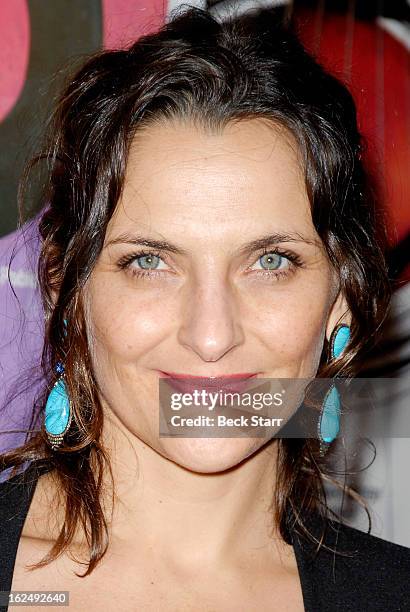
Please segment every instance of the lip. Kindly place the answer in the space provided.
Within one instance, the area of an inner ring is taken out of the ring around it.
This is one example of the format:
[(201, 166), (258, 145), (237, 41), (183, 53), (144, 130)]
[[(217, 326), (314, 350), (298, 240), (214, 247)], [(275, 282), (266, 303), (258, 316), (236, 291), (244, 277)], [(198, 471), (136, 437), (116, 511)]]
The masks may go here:
[(180, 374), (160, 371), (160, 378), (167, 378), (167, 384), (179, 392), (192, 394), (196, 390), (203, 390), (215, 393), (220, 390), (224, 392), (239, 393), (244, 392), (250, 385), (250, 381), (257, 377), (258, 373), (246, 373), (211, 376), (195, 376), (187, 374)]

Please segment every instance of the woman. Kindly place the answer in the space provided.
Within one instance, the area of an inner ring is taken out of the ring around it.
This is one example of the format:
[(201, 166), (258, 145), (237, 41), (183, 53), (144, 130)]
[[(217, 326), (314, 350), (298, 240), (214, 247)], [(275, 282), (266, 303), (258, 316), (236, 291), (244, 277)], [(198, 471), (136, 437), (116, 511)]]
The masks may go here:
[(43, 363), (49, 384), (33, 412), (33, 422), (41, 425), (24, 446), (2, 457), (2, 469), (31, 465), (2, 486), (2, 590), (68, 591), (72, 610), (309, 610), (400, 610), (410, 602), (405, 577), (410, 569), (410, 551), (330, 520), (323, 493), (323, 454), (337, 433), (319, 428), (319, 439), (249, 437), (162, 437), (158, 431), (158, 393), (161, 379), (188, 385), (210, 380), (233, 385), (251, 378), (297, 379), (353, 375), (380, 326), (388, 301), (389, 286), (371, 199), (366, 187), (354, 103), (344, 86), (326, 72), (305, 52), (292, 33), (260, 17), (243, 17), (220, 24), (205, 12), (189, 9), (157, 33), (142, 38), (127, 50), (103, 52), (90, 59), (68, 84), (57, 104), (45, 157), (49, 168), (46, 209), (39, 224), (42, 240), (39, 275), (47, 322)]

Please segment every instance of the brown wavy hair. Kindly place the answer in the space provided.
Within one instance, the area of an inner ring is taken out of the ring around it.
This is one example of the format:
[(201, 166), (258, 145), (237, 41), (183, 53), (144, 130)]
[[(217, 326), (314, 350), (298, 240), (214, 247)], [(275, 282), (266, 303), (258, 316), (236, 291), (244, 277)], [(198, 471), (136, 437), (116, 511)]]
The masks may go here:
[[(42, 159), (47, 164), (47, 180), (41, 202), (48, 202), (40, 220), (41, 248), (38, 271), (45, 316), (45, 332), (42, 366), (47, 385), (33, 408), (33, 422), (43, 423), (45, 400), (55, 380), (55, 363), (64, 362), (67, 387), (74, 417), (61, 449), (51, 450), (42, 423), (40, 430), (31, 430), (22, 446), (1, 456), (1, 468), (17, 470), (27, 461), (38, 461), (53, 470), (65, 502), (65, 522), (51, 550), (34, 568), (50, 563), (70, 546), (77, 526), (82, 525), (89, 547), (90, 558), (85, 576), (91, 573), (108, 549), (107, 520), (101, 504), (101, 482), (107, 470), (112, 474), (108, 454), (102, 445), (103, 413), (89, 355), (81, 294), (102, 249), (106, 229), (121, 194), (129, 149), (136, 131), (156, 120), (179, 118), (218, 131), (232, 121), (261, 117), (287, 129), (296, 139), (303, 162), (313, 221), (332, 265), (336, 270), (352, 316), (351, 339), (347, 351), (336, 361), (328, 362), (326, 340), (317, 377), (354, 376), (372, 345), (386, 313), (391, 291), (384, 256), (384, 241), (375, 202), (362, 161), (363, 143), (357, 125), (355, 104), (346, 86), (327, 72), (304, 49), (290, 25), (281, 25), (270, 12), (253, 13), (220, 22), (205, 11), (188, 7), (157, 32), (142, 37), (126, 49), (99, 52), (90, 57), (70, 79), (56, 102), (44, 148), (28, 169)], [(303, 516), (313, 510), (328, 511), (323, 483), (326, 476), (325, 460), (320, 458), (316, 439), (278, 438), (278, 464), (272, 510), (283, 539), (290, 544), (291, 527), (305, 529)], [(292, 507), (296, 523), (290, 526), (287, 508)]]

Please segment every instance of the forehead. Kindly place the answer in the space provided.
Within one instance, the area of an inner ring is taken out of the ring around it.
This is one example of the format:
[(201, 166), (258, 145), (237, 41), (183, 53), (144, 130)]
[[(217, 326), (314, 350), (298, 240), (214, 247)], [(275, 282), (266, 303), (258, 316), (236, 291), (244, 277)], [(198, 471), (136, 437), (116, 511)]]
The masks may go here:
[(203, 223), (217, 231), (229, 231), (229, 226), (245, 223), (258, 229), (270, 219), (275, 230), (298, 231), (314, 230), (297, 146), (292, 136), (283, 128), (261, 119), (250, 119), (229, 124), (219, 133), (206, 131), (190, 123), (164, 122), (151, 125), (138, 132), (131, 146), (122, 196), (107, 232), (128, 230), (130, 225), (146, 225), (158, 232), (188, 223), (192, 238), (203, 236)]

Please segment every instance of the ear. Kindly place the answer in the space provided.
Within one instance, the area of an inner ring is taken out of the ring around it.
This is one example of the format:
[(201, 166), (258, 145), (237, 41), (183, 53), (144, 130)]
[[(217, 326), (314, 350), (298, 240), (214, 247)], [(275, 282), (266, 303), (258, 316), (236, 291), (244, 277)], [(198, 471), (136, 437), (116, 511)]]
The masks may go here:
[(329, 341), (332, 333), (336, 326), (341, 323), (344, 323), (350, 326), (352, 318), (345, 296), (340, 289), (334, 301), (329, 314), (328, 319), (326, 330), (326, 339)]

